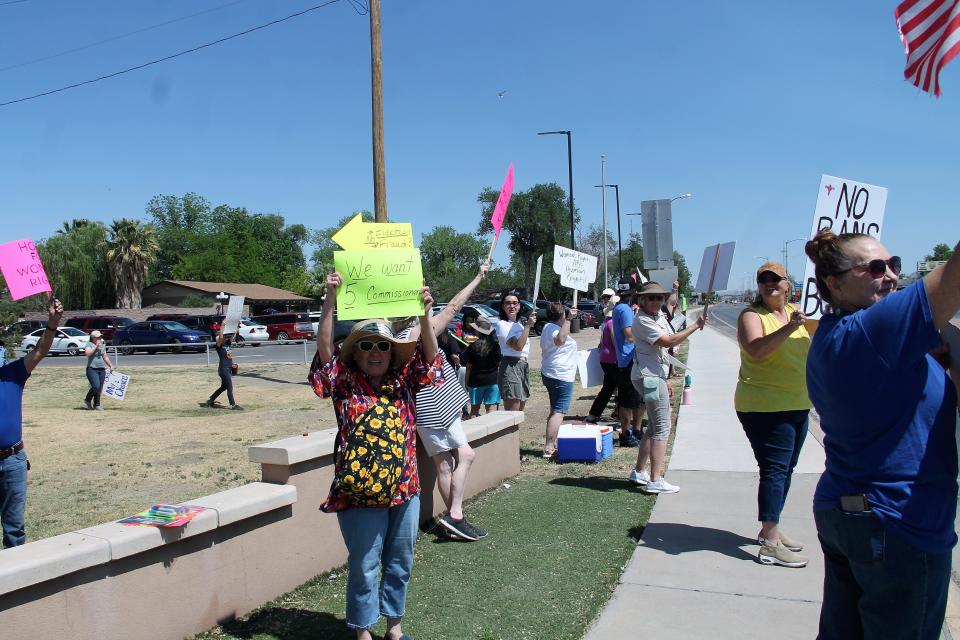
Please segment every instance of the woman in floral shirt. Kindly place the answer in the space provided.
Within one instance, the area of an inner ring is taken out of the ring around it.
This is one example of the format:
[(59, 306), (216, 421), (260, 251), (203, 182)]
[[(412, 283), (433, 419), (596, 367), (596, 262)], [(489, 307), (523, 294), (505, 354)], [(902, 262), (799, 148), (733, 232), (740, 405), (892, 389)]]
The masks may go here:
[(388, 620), (387, 640), (409, 639), (400, 630), (419, 522), (419, 480), (416, 463), (415, 396), (422, 387), (443, 383), (442, 360), (427, 314), (434, 302), (426, 286), (420, 294), (426, 313), (420, 317), (421, 339), (418, 343), (397, 340), (388, 321), (375, 319), (358, 322), (344, 342), (338, 355), (334, 356), (333, 315), (337, 290), (343, 280), (336, 271), (326, 277), (327, 293), (318, 327), (317, 352), (309, 377), (315, 392), (322, 398), (332, 397), (338, 425), (334, 483), (320, 510), (336, 513), (348, 553), (346, 626), (356, 630), (358, 640), (373, 640), (369, 630), (384, 615)]

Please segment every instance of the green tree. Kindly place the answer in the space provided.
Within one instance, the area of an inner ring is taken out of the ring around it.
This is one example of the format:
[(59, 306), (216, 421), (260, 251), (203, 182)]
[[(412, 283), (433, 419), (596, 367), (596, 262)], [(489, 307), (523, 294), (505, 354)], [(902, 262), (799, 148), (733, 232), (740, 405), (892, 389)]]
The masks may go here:
[(608, 277), (615, 283), (619, 278), (619, 271), (616, 267), (616, 243), (612, 234), (608, 229), (605, 235), (600, 225), (590, 225), (585, 233), (578, 233), (578, 251), (591, 255), (597, 256), (598, 262), (596, 280), (592, 286), (594, 299), (599, 299), (598, 292), (612, 284), (609, 282), (603, 283), (604, 266), (603, 262), (604, 252), (604, 235), (606, 238)]
[(474, 234), (457, 232), (452, 226), (436, 226), (429, 232), (423, 235), (420, 242), (420, 250), (425, 282), (430, 286), (435, 297), (439, 302), (448, 300), (464, 287), (476, 274), (489, 249), (488, 244)]
[(691, 280), (691, 274), (685, 259), (678, 251), (673, 251), (673, 260), (675, 265), (678, 269), (678, 279), (680, 283), (680, 293), (688, 298), (693, 296), (693, 290)]
[(155, 229), (152, 225), (125, 218), (112, 222), (106, 242), (106, 258), (116, 295), (116, 309), (141, 309), (142, 290), (151, 265), (154, 261), (159, 250), (159, 245)]
[(111, 308), (114, 303), (114, 287), (106, 259), (106, 243), (107, 231), (103, 224), (85, 219), (75, 220), (64, 224), (53, 236), (38, 243), (37, 247), (55, 295), (60, 299), (66, 309), (82, 309)]
[[(565, 191), (555, 183), (533, 185), (529, 190), (513, 194), (504, 219), (503, 230), (510, 233), (509, 247), (519, 268), (517, 272), (522, 275), (523, 287), (530, 291), (533, 285), (537, 256), (544, 255), (543, 277), (547, 275), (548, 254), (551, 265), (555, 244), (567, 245), (562, 239), (567, 235), (570, 225)], [(478, 231), (482, 235), (490, 234), (494, 231), (490, 220), (500, 193), (487, 186), (478, 196), (477, 200), (481, 207), (481, 220)], [(579, 212), (575, 209), (574, 216), (575, 225), (579, 220)]]
[[(616, 262), (618, 275), (621, 271), (627, 277), (642, 268), (643, 260), (643, 250), (641, 237), (639, 233), (635, 232), (629, 235), (627, 242), (623, 247), (622, 254), (622, 263), (621, 265), (619, 257)], [(646, 277), (646, 271), (642, 271)]]
[(210, 215), (211, 207), (205, 199), (194, 193), (188, 193), (181, 197), (169, 195), (160, 195), (152, 197), (146, 207), (146, 212), (156, 228), (159, 247), (155, 264), (150, 274), (151, 278), (150, 283), (174, 277), (173, 272), (176, 266), (193, 248), (193, 239), (211, 232)]
[(938, 243), (933, 249), (932, 253), (925, 256), (924, 261), (945, 261), (950, 259), (955, 251), (946, 243)]

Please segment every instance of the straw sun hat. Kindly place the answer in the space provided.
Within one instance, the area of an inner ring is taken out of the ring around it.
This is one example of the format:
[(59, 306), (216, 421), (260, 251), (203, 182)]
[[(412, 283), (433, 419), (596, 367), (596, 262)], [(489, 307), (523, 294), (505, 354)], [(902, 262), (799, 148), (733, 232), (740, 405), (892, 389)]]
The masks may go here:
[(354, 356), (356, 344), (360, 341), (366, 339), (382, 339), (391, 342), (393, 346), (391, 353), (391, 364), (392, 368), (398, 368), (408, 361), (415, 353), (417, 341), (401, 340), (396, 337), (388, 320), (384, 319), (371, 319), (357, 322), (343, 342), (340, 351), (340, 360), (348, 364), (354, 364)]

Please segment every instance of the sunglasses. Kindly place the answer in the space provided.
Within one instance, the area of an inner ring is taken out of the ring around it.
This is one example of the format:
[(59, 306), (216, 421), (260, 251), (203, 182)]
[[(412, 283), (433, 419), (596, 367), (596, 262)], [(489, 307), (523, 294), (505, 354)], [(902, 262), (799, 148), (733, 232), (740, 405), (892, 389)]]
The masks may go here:
[(392, 347), (392, 343), (388, 341), (378, 341), (376, 342), (368, 340), (363, 340), (356, 343), (359, 349), (364, 352), (371, 352), (376, 346), (376, 349), (382, 352), (388, 352)]
[(505, 306), (516, 306), (520, 304), (519, 301), (504, 301), (503, 304)]
[(783, 280), (784, 278), (777, 274), (770, 272), (763, 272), (757, 279), (758, 284), (777, 284)]
[(662, 302), (665, 300), (665, 296), (661, 295), (645, 295), (647, 296), (643, 296), (646, 300), (658, 302)]
[(852, 266), (850, 270), (864, 271), (868, 271), (873, 278), (882, 278), (886, 273), (888, 267), (894, 275), (899, 276), (902, 268), (902, 260), (900, 256), (892, 256), (889, 260), (877, 259), (872, 260), (867, 263)]

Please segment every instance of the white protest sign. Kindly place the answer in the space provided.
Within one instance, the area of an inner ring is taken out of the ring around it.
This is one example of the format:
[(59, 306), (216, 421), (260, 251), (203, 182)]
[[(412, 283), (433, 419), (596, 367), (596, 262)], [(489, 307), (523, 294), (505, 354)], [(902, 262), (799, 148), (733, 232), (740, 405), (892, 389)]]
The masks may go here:
[(649, 270), (649, 277), (650, 281), (657, 283), (667, 291), (671, 291), (675, 282), (677, 282), (679, 278), (677, 266), (672, 268), (656, 269)]
[(224, 335), (231, 334), (236, 334), (238, 331), (244, 304), (245, 296), (240, 296), (232, 295), (229, 300), (228, 309), (222, 327), (222, 332)]
[(703, 293), (719, 291), (727, 289), (735, 248), (735, 241), (707, 247), (704, 251), (697, 282), (695, 290)]
[(118, 400), (124, 400), (129, 384), (130, 376), (113, 371), (109, 371), (106, 375), (103, 390), (103, 395)]
[[(844, 233), (862, 233), (880, 239), (888, 190), (885, 188), (822, 174), (810, 237), (814, 237), (820, 230), (830, 229), (837, 235)], [(808, 258), (806, 265), (802, 287), (802, 296), (800, 310), (810, 319), (819, 319), (826, 310), (827, 304), (822, 301), (817, 289), (814, 264)]]
[(598, 348), (588, 350), (581, 350), (577, 352), (578, 362), (578, 371), (582, 388), (588, 388), (602, 385), (604, 380), (604, 374), (600, 360)]
[(587, 291), (589, 285), (595, 281), (598, 261), (597, 257), (575, 251), (555, 244), (553, 267), (554, 271), (560, 276), (561, 285), (580, 291)]
[(539, 298), (539, 293), (541, 278), (542, 269), (543, 255), (540, 255), (537, 261), (534, 289), (533, 289), (531, 301), (536, 302)]

